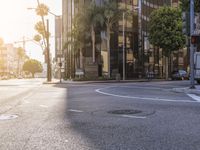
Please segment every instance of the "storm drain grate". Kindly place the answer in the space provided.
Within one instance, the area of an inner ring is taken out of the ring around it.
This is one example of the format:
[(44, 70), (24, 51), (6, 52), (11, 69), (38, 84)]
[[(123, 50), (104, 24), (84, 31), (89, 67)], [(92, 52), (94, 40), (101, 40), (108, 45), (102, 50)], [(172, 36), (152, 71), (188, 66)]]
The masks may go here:
[(7, 120), (9, 120), (14, 119), (18, 117), (17, 115), (10, 115), (2, 114), (4, 115), (0, 115), (0, 121)]
[(142, 113), (142, 111), (140, 110), (111, 110), (113, 111), (108, 111), (108, 113), (113, 114), (124, 115), (137, 114)]

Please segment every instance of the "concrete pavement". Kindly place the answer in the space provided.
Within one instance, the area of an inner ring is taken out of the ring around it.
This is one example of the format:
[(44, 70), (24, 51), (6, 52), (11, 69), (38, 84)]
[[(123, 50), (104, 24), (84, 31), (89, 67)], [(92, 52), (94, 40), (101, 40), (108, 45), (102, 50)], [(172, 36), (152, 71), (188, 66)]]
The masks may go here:
[[(66, 80), (62, 80), (61, 83), (60, 82), (60, 80), (56, 79), (52, 79), (52, 81), (50, 82), (43, 82), (43, 84), (84, 84), (99, 83), (123, 83), (140, 82), (157, 82), (168, 81), (164, 79), (155, 79), (151, 80), (143, 79), (125, 80), (126, 81), (120, 80), (121, 81), (114, 80), (110, 80), (94, 81), (80, 81)], [(187, 87), (172, 88), (172, 91), (178, 93), (195, 94), (200, 94), (200, 85), (195, 85), (195, 89), (191, 89), (189, 86)]]

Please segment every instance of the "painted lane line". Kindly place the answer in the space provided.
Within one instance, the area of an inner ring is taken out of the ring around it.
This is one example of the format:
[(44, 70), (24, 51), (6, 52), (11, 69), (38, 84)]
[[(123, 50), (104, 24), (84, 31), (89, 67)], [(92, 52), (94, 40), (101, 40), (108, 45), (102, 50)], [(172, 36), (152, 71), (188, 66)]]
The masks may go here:
[(81, 113), (84, 111), (79, 110), (69, 109), (70, 112), (74, 112)]
[(130, 118), (141, 119), (145, 119), (147, 118), (142, 116), (138, 116), (126, 115), (120, 115), (121, 117)]
[(177, 102), (192, 103), (197, 103), (198, 101), (185, 100), (181, 100), (169, 99), (156, 98), (142, 97), (127, 96), (120, 95), (107, 93), (106, 92), (102, 92), (101, 90), (106, 89), (109, 87), (105, 87), (107, 88), (97, 89), (95, 90), (96, 92), (104, 95), (117, 97), (131, 99), (135, 99), (148, 100), (157, 101), (172, 102)]
[(200, 97), (194, 94), (187, 94), (187, 95), (198, 102), (200, 102)]
[(48, 106), (44, 105), (39, 105), (39, 106), (44, 108), (48, 108)]

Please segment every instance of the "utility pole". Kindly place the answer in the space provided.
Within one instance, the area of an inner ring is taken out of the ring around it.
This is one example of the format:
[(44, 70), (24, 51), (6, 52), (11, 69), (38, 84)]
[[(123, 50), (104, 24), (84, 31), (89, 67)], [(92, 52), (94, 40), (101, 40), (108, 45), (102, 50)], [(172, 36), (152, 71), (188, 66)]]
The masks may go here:
[[(191, 73), (190, 81), (191, 87), (189, 88), (193, 89), (195, 88), (194, 77), (194, 46), (192, 42), (191, 41), (190, 39), (190, 75)], [(194, 0), (190, 0), (190, 36), (191, 38), (194, 33), (194, 16), (195, 18), (194, 13)]]
[[(41, 15), (41, 19), (42, 21), (45, 34), (46, 37), (43, 36), (43, 39), (47, 53), (47, 82), (51, 82), (52, 78), (51, 74), (51, 70), (50, 55), (49, 40), (49, 22), (48, 18), (46, 24), (47, 22), (47, 29), (46, 31), (44, 17), (45, 16)], [(39, 8), (40, 4), (39, 0), (37, 0), (38, 6)], [(46, 38), (46, 43), (45, 41)]]
[(123, 80), (125, 80), (125, 12), (123, 12)]
[(46, 36), (47, 44), (46, 51), (47, 49), (47, 81), (50, 82), (51, 82), (52, 77), (51, 74), (51, 66), (50, 59), (49, 44), (49, 21), (47, 18), (46, 22), (47, 26)]

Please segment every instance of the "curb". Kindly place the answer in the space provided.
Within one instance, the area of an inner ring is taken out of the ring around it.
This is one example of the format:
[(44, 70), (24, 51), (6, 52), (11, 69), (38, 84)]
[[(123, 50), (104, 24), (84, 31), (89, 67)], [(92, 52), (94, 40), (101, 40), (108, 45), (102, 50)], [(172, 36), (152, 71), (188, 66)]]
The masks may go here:
[(155, 82), (168, 81), (164, 79), (155, 79), (151, 80), (143, 79), (139, 79), (137, 80), (124, 80), (126, 81), (120, 80), (121, 81), (114, 80), (110, 80), (94, 81), (73, 81), (71, 80), (67, 81), (63, 81), (60, 83), (60, 81), (44, 82), (42, 83), (44, 84), (85, 84), (100, 83), (125, 83), (140, 82)]
[(184, 88), (173, 88), (172, 91), (177, 93), (181, 93), (192, 94), (200, 94), (200, 90), (198, 89), (191, 89), (188, 87)]

